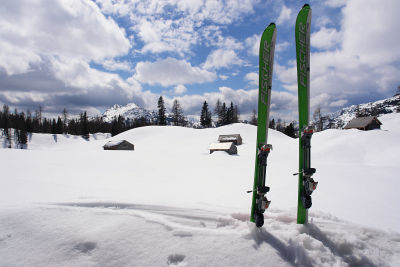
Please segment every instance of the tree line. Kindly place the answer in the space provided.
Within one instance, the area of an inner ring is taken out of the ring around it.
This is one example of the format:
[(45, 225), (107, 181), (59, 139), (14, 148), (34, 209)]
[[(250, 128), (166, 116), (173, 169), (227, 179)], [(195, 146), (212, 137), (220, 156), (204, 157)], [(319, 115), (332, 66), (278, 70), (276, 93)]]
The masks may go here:
[[(204, 101), (200, 112), (200, 128), (206, 128), (213, 127), (213, 119), (212, 121), (213, 114), (216, 118), (215, 126), (218, 126), (216, 127), (239, 122), (239, 110), (237, 105), (234, 105), (232, 101), (229, 107), (227, 107), (226, 102), (222, 103), (218, 98), (214, 110), (214, 114), (210, 110), (207, 101)], [(178, 100), (175, 99), (172, 106), (171, 113), (172, 120), (171, 121), (172, 125), (179, 126), (187, 126), (187, 120), (185, 117), (184, 112)], [(168, 125), (168, 119), (166, 113), (165, 103), (163, 98), (161, 95), (158, 100), (158, 112), (157, 125)]]
[[(65, 107), (60, 115), (55, 118), (46, 118), (42, 116), (43, 110), (41, 106), (32, 113), (32, 111), (20, 112), (16, 109), (11, 113), (8, 105), (3, 105), (3, 109), (0, 112), (0, 129), (8, 141), (9, 146), (11, 146), (11, 139), (14, 138), (14, 143), (21, 147), (27, 144), (29, 133), (68, 134), (81, 136), (89, 141), (90, 134), (102, 132), (103, 133), (110, 133), (114, 136), (127, 130), (139, 127), (153, 125), (166, 125), (171, 124), (177, 126), (187, 126), (188, 122), (182, 107), (176, 98), (173, 102), (171, 112), (167, 117), (164, 99), (160, 96), (157, 103), (158, 111), (155, 119), (143, 117), (132, 119), (121, 116), (114, 117), (111, 122), (107, 122), (100, 116), (89, 118), (86, 111), (81, 112), (78, 116), (73, 116), (71, 119)], [(231, 102), (228, 105), (218, 99), (212, 112), (206, 100), (204, 101), (200, 111), (200, 128), (217, 127), (239, 122), (240, 113), (238, 106)], [(281, 131), (290, 136), (295, 137), (294, 130), (293, 123), (283, 128), (279, 119), (276, 127), (274, 119), (270, 123), (270, 127)], [(257, 125), (255, 114), (253, 110), (253, 117), (250, 123)]]
[[(299, 128), (295, 127), (296, 122), (295, 121), (291, 122), (288, 124), (285, 122), (281, 120), (283, 119), (278, 118), (276, 122), (274, 118), (271, 120), (269, 120), (269, 128), (272, 129), (279, 131), (290, 137), (295, 138), (299, 135), (297, 133)], [(258, 120), (256, 110), (254, 109), (250, 120), (250, 124), (258, 126)]]
[(0, 112), (0, 129), (2, 129), (2, 135), (5, 136), (8, 143), (8, 147), (11, 147), (11, 139), (19, 147), (24, 148), (27, 143), (29, 133), (67, 134), (78, 135), (88, 140), (91, 133), (111, 133), (113, 136), (130, 129), (152, 124), (148, 119), (141, 117), (133, 120), (131, 119), (125, 119), (121, 116), (116, 117), (110, 122), (105, 122), (102, 117), (97, 116), (89, 119), (86, 111), (80, 113), (78, 117), (70, 118), (66, 109), (63, 110), (62, 115), (52, 119), (43, 117), (42, 112), (43, 110), (41, 106), (32, 114), (29, 110), (26, 112), (20, 112), (16, 109), (11, 113), (8, 105), (3, 105), (3, 109)]

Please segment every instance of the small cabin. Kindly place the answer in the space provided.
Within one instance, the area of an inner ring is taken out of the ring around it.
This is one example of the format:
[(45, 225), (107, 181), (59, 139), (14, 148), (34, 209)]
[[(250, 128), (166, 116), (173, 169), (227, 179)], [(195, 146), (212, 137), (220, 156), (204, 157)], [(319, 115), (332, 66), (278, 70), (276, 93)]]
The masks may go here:
[(125, 140), (121, 140), (119, 141), (110, 141), (106, 143), (103, 147), (104, 150), (134, 150), (134, 145), (129, 142)]
[(221, 143), (226, 142), (232, 142), (236, 145), (241, 145), (242, 143), (242, 139), (240, 135), (241, 134), (231, 134), (227, 135), (219, 135), (218, 141)]
[(237, 154), (237, 149), (236, 145), (232, 142), (224, 142), (222, 143), (216, 143), (210, 144), (209, 150), (211, 155), (214, 151), (224, 151), (231, 155), (236, 154)]
[(346, 129), (352, 129), (367, 130), (380, 129), (380, 126), (383, 124), (374, 116), (370, 116), (368, 117), (362, 117), (354, 118), (343, 128)]

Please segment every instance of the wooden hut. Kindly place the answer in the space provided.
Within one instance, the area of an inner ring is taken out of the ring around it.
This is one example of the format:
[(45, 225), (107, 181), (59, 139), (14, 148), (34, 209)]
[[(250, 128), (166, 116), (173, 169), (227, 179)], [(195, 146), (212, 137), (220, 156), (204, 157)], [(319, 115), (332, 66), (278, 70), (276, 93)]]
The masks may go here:
[(227, 135), (219, 135), (218, 141), (221, 143), (226, 142), (232, 142), (236, 145), (241, 145), (242, 143), (242, 139), (240, 135), (241, 134), (231, 134)]
[(368, 117), (360, 117), (352, 119), (344, 128), (345, 129), (352, 129), (367, 130), (380, 129), (380, 126), (383, 124), (374, 116), (370, 116)]
[(125, 140), (121, 140), (119, 141), (110, 141), (106, 143), (103, 147), (104, 150), (134, 150), (134, 145), (129, 142)]
[(231, 155), (233, 154), (237, 154), (237, 149), (236, 145), (232, 142), (224, 142), (222, 143), (216, 143), (210, 144), (209, 151), (210, 149), (210, 154), (214, 152), (215, 151), (224, 151)]

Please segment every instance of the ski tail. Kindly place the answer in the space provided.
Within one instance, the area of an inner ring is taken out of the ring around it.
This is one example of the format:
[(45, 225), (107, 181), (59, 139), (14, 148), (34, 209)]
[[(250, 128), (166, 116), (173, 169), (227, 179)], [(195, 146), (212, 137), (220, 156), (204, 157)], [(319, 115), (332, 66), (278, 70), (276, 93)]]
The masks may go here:
[(265, 195), (269, 190), (269, 188), (265, 186), (265, 181), (266, 161), (271, 148), (267, 143), (268, 136), (269, 114), (272, 80), (273, 66), (276, 37), (277, 32), (275, 23), (271, 23), (264, 31), (261, 38), (259, 54), (259, 86), (258, 109), (257, 143), (256, 153), (255, 168), (252, 203), (250, 221), (255, 222), (258, 227), (263, 224), (263, 216), (262, 214), (269, 205), (270, 202), (266, 199)]
[[(298, 200), (297, 223), (302, 224), (307, 223), (308, 219), (308, 209), (311, 205), (311, 197), (305, 193), (304, 179), (308, 176), (304, 174), (304, 170), (309, 168), (310, 164), (310, 157), (305, 154), (304, 138), (302, 138), (305, 132), (309, 131), (308, 126), (309, 122), (310, 74), (310, 31), (312, 11), (309, 5), (305, 4), (299, 13), (297, 17), (295, 29), (296, 49), (297, 69), (298, 91), (299, 132), (299, 167)], [(307, 152), (309, 155), (309, 148)]]

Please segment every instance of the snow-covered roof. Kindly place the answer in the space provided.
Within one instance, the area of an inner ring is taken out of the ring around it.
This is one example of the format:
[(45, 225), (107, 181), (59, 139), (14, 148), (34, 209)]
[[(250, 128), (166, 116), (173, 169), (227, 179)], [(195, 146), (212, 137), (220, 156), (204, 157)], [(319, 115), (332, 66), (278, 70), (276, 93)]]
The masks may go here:
[(116, 146), (120, 144), (126, 140), (120, 140), (118, 141), (110, 141), (106, 143), (103, 147), (111, 147)]
[(220, 141), (236, 140), (241, 139), (241, 138), (240, 134), (231, 134), (227, 135), (220, 135), (218, 139)]
[(345, 129), (354, 128), (359, 128), (368, 126), (372, 121), (376, 120), (379, 125), (383, 124), (374, 116), (370, 116), (368, 117), (363, 117), (353, 118), (345, 127)]
[(210, 144), (209, 148), (210, 150), (221, 149), (230, 149), (233, 144), (233, 142), (225, 142), (223, 143), (214, 143)]

